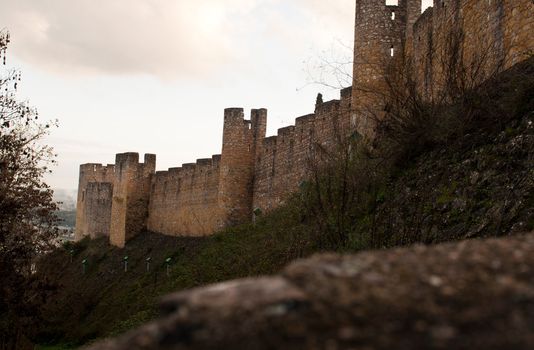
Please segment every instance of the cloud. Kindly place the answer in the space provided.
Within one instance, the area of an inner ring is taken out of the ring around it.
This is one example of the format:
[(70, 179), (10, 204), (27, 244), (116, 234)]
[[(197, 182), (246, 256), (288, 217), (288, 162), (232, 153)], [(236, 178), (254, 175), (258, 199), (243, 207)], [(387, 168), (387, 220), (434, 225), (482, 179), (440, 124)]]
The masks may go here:
[(257, 0), (172, 0), (75, 0), (50, 0), (46, 1), (28, 0), (4, 0), (0, 14), (0, 22), (11, 30), (13, 38), (13, 49), (18, 58), (35, 65), (54, 71), (74, 73), (84, 72), (115, 73), (143, 73), (161, 76), (172, 75), (196, 75), (209, 72), (220, 64), (232, 59), (233, 53), (232, 41), (233, 17), (239, 16), (256, 4)]
[(13, 39), (12, 49), (17, 58), (38, 68), (66, 75), (95, 74), (146, 74), (168, 79), (179, 77), (208, 78), (228, 64), (237, 66), (257, 54), (256, 50), (265, 43), (264, 48), (283, 45), (294, 51), (311, 41), (318, 48), (339, 38), (350, 45), (355, 0), (105, 0), (3, 0), (0, 15), (0, 23), (11, 31)]

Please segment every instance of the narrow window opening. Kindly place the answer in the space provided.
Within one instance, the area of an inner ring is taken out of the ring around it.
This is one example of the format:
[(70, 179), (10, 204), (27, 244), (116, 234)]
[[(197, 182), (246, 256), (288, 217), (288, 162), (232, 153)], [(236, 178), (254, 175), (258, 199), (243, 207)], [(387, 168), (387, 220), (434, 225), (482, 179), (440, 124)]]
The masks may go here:
[(396, 17), (395, 12), (396, 11), (392, 11), (391, 16), (391, 20), (395, 20), (395, 15)]
[(96, 172), (97, 166), (95, 165), (93, 165), (93, 171)]
[(445, 0), (441, 0), (441, 3), (442, 7), (445, 7)]
[(395, 47), (391, 46), (390, 51), (390, 56), (393, 57), (394, 55), (394, 48)]

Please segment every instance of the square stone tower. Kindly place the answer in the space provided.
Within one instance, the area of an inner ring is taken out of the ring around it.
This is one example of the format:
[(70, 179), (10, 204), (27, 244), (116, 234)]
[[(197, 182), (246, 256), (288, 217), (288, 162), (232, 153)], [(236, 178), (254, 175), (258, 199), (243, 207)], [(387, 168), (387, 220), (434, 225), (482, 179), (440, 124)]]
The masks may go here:
[(151, 176), (155, 173), (156, 161), (156, 156), (152, 154), (146, 154), (144, 158), (144, 163), (139, 163), (139, 153), (125, 153), (116, 155), (114, 187), (111, 212), (110, 243), (119, 247), (124, 247), (125, 243), (130, 239), (143, 231), (146, 227), (148, 215), (148, 207), (150, 195)]
[(352, 101), (352, 121), (358, 132), (365, 137), (372, 139), (374, 135), (376, 120), (383, 116), (383, 97), (380, 93), (384, 85), (384, 74), (386, 66), (397, 56), (404, 53), (406, 47), (410, 47), (413, 34), (412, 27), (421, 13), (421, 0), (398, 0), (397, 5), (387, 5), (385, 0), (356, 0), (356, 8)]
[(221, 219), (220, 228), (245, 222), (251, 219), (252, 211), (254, 173), (256, 156), (260, 153), (263, 139), (266, 133), (267, 109), (258, 109), (252, 110), (250, 120), (244, 120), (244, 112), (242, 108), (227, 108), (224, 113), (223, 146), (221, 158), (218, 198), (218, 205)]

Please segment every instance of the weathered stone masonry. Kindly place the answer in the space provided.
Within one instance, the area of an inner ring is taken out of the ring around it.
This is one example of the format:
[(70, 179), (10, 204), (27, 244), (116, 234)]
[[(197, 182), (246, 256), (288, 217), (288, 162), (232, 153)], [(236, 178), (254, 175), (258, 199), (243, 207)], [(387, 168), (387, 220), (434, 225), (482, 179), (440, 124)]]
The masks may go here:
[(386, 6), (384, 0), (356, 0), (353, 87), (342, 90), (340, 99), (324, 102), (318, 97), (314, 113), (296, 119), (295, 125), (279, 129), (276, 136), (266, 137), (267, 110), (263, 109), (252, 110), (250, 120), (245, 120), (243, 108), (229, 108), (224, 111), (223, 145), (221, 154), (176, 168), (156, 172), (156, 156), (147, 154), (141, 164), (137, 153), (118, 154), (114, 165), (81, 164), (78, 193), (76, 238), (109, 236), (111, 244), (121, 247), (131, 238), (146, 229), (164, 234), (178, 236), (199, 236), (208, 235), (222, 228), (251, 220), (256, 207), (264, 212), (277, 208), (307, 178), (310, 163), (316, 161), (313, 152), (317, 144), (327, 148), (334, 145), (340, 137), (345, 137), (355, 131), (369, 139), (373, 139), (376, 119), (384, 115), (384, 99), (377, 92), (384, 87), (384, 66), (399, 55), (412, 59), (414, 64), (415, 80), (420, 91), (429, 98), (440, 91), (443, 73), (439, 63), (452, 29), (465, 33), (462, 56), (467, 61), (477, 57), (482, 49), (490, 51), (486, 69), (499, 64), (506, 68), (524, 59), (534, 52), (534, 3), (530, 0), (434, 0), (434, 6), (421, 15), (421, 0), (399, 0), (398, 6)]
[(421, 0), (398, 0), (398, 6), (386, 6), (382, 0), (356, 0), (356, 7), (352, 110), (352, 121), (359, 133), (372, 139), (374, 135), (375, 121), (384, 115), (384, 98), (381, 92), (384, 88), (384, 69), (392, 60), (403, 55), (414, 63), (415, 80), (424, 97), (431, 98), (440, 94), (444, 85), (444, 55), (450, 54), (447, 50), (452, 35), (463, 34), (461, 46), (461, 59), (467, 69), (474, 67), (479, 62), (483, 62), (482, 68), (474, 75), (480, 79), (479, 84), (497, 67), (505, 69), (525, 59), (534, 52), (534, 1), (530, 0), (434, 0), (433, 7), (429, 8), (421, 15)]
[(178, 236), (204, 236), (228, 226), (249, 221), (255, 207), (267, 212), (280, 205), (288, 194), (295, 191), (306, 176), (312, 145), (318, 143), (327, 146), (334, 141), (336, 133), (346, 133), (349, 113), (342, 113), (348, 118), (342, 123), (341, 110), (350, 111), (350, 88), (342, 91), (341, 99), (317, 104), (315, 114), (307, 115), (296, 119), (296, 125), (279, 129), (277, 136), (266, 138), (267, 109), (252, 109), (250, 121), (245, 119), (243, 108), (230, 108), (225, 110), (222, 154), (163, 171), (155, 172), (155, 155), (145, 155), (145, 163), (138, 163), (138, 153), (117, 154), (115, 165), (81, 164), (76, 234), (77, 238), (109, 236), (112, 244), (122, 247), (126, 241), (145, 229), (164, 234)]

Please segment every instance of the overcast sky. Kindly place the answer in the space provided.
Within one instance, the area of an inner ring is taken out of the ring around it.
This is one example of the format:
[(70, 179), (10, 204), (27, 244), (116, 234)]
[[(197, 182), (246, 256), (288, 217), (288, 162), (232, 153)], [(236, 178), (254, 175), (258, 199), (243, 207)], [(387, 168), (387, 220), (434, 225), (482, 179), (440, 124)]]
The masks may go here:
[[(38, 108), (43, 118), (59, 119), (60, 125), (47, 140), (59, 155), (59, 164), (47, 180), (53, 188), (76, 189), (79, 163), (113, 163), (115, 152), (157, 153), (157, 169), (161, 170), (221, 153), (223, 108), (231, 107), (256, 108), (268, 108), (268, 135), (276, 134), (278, 128), (294, 123), (296, 117), (313, 112), (316, 94), (322, 92), (326, 99), (337, 98), (338, 92), (319, 85), (306, 84), (319, 76), (319, 58), (351, 59), (355, 0), (38, 0), (2, 0), (0, 15), (0, 28), (8, 28), (13, 39), (8, 52), (8, 65), (23, 70), (23, 80), (19, 96)], [(426, 8), (431, 1), (423, 0)]]

